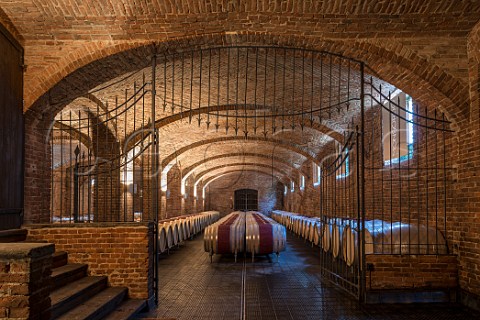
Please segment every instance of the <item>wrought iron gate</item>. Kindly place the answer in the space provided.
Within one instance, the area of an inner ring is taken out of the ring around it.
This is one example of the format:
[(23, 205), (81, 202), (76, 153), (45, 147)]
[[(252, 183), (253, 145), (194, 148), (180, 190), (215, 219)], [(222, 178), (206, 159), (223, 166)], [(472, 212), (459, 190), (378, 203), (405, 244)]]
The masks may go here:
[[(366, 75), (363, 62), (327, 52), (283, 47), (249, 46), (230, 46), (206, 48), (170, 53), (153, 53), (151, 65), (112, 81), (92, 90), (85, 96), (74, 101), (57, 114), (51, 128), (52, 180), (51, 221), (57, 223), (108, 221), (116, 222), (139, 221), (153, 221), (156, 229), (162, 214), (159, 210), (160, 172), (168, 165), (161, 156), (158, 135), (163, 120), (185, 119), (205, 129), (250, 139), (265, 139), (283, 131), (301, 132), (310, 127), (328, 136), (330, 140), (320, 155), (307, 148), (301, 149), (321, 166), (320, 209), (326, 232), (339, 233), (347, 227), (356, 233), (358, 258), (352, 265), (347, 265), (328, 249), (321, 249), (325, 275), (359, 298), (365, 290), (365, 221), (378, 219), (379, 200), (373, 195), (377, 190), (381, 171), (381, 191), (390, 186), (390, 204), (394, 200), (393, 185), (417, 182), (425, 197), (432, 196), (431, 188), (435, 188), (434, 196), (445, 203), (443, 208), (435, 207), (435, 219), (427, 215), (426, 221), (438, 226), (440, 220), (445, 224), (442, 230), (446, 233), (447, 163), (445, 155), (448, 124), (444, 117), (406, 108), (397, 100), (401, 91), (376, 77)], [(390, 158), (379, 165), (377, 153), (385, 145), (377, 145), (378, 138), (385, 140), (382, 132), (388, 129), (398, 133), (412, 124), (416, 133), (425, 135), (427, 142), (415, 145), (395, 134), (389, 135)], [(426, 156), (435, 155), (435, 165), (422, 167), (421, 162), (427, 163), (428, 157), (415, 158), (423, 149)], [(425, 170), (428, 174), (405, 177), (400, 174), (403, 170), (411, 174), (414, 159), (417, 171)], [(385, 172), (393, 173), (393, 167), (398, 172), (395, 184), (391, 175), (389, 184)], [(398, 219), (404, 221), (407, 206), (403, 206)], [(390, 117), (390, 124), (383, 127), (382, 117)], [(421, 201), (417, 199), (417, 216), (422, 209)], [(382, 192), (382, 207), (388, 197)], [(412, 211), (413, 202), (408, 207), (409, 215)], [(392, 206), (391, 219), (393, 224), (394, 211)], [(428, 146), (432, 138), (435, 146)]]
[(328, 156), (323, 158), (321, 169), (321, 200), (322, 235), (321, 256), (323, 275), (363, 302), (367, 291), (366, 274), (372, 267), (367, 263), (368, 255), (444, 255), (449, 253), (447, 238), (449, 231), (447, 224), (448, 185), (452, 178), (452, 169), (447, 156), (452, 139), (450, 124), (443, 113), (419, 107), (411, 97), (395, 88), (386, 88), (376, 84), (374, 78), (362, 72), (361, 112), (349, 125), (343, 143), (332, 143), (325, 151)]

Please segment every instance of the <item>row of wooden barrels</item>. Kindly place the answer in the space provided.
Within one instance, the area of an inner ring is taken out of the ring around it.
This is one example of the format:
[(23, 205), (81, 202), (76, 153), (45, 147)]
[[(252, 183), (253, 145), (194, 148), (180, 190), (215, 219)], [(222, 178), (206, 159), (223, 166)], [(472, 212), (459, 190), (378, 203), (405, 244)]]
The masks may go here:
[(211, 257), (215, 254), (234, 254), (236, 262), (237, 254), (242, 252), (251, 253), (253, 261), (255, 255), (269, 254), (273, 253), (278, 254), (286, 249), (286, 228), (273, 220), (258, 212), (252, 211), (247, 212), (235, 211), (222, 218), (222, 219), (206, 228), (204, 236), (204, 250), (209, 253)]
[[(360, 225), (356, 219), (346, 218), (320, 217), (309, 217), (290, 212), (277, 210), (272, 212), (272, 218), (285, 226), (289, 230), (315, 245), (319, 246), (325, 252), (331, 253), (334, 258), (342, 258), (349, 267), (361, 261), (359, 256), (360, 248)], [(434, 227), (418, 223), (393, 222), (376, 219), (364, 221), (365, 229), (365, 254), (448, 254), (448, 249), (447, 243), (443, 233)]]
[(200, 213), (180, 216), (164, 220), (158, 222), (159, 233), (158, 246), (160, 254), (167, 251), (171, 248), (201, 232), (209, 225), (210, 225), (218, 220), (220, 215), (218, 211), (208, 211)]

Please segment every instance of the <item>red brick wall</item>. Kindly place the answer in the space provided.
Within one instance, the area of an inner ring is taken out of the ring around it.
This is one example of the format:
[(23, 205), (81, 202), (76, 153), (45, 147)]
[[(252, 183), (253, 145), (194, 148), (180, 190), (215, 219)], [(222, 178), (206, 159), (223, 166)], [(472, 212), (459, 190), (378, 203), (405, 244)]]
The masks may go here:
[(458, 145), (459, 151), (456, 157), (456, 180), (453, 186), (455, 192), (452, 201), (452, 232), (454, 239), (454, 249), (459, 258), (459, 283), (462, 290), (461, 301), (480, 310), (480, 280), (478, 273), (480, 266), (480, 251), (478, 246), (480, 231), (480, 176), (477, 171), (480, 166), (480, 107), (479, 103), (480, 91), (480, 22), (476, 26), (470, 33), (468, 40), (469, 82), (470, 90), (470, 102), (469, 119), (458, 124)]
[(366, 255), (366, 264), (373, 264), (373, 272), (366, 271), (366, 284), (367, 290), (384, 289), (424, 289), (447, 288), (455, 288), (458, 282), (457, 271), (457, 257), (452, 255), (448, 256), (428, 256), (422, 255), (412, 256), (390, 255)]
[(32, 240), (44, 240), (55, 244), (56, 251), (64, 251), (68, 252), (69, 263), (83, 263), (88, 264), (88, 271), (90, 275), (103, 275), (108, 276), (110, 286), (128, 286), (130, 298), (147, 299), (153, 296), (153, 223), (126, 223), (122, 224), (104, 223), (93, 223), (91, 224), (77, 224), (57, 226), (45, 225), (34, 225), (26, 226), (29, 232), (27, 237)]

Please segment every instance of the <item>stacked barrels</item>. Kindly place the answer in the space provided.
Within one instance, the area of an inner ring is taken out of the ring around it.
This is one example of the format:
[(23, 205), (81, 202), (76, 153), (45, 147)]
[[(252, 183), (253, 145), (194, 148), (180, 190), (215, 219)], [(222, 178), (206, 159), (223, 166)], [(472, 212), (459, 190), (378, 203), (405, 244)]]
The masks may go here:
[[(360, 227), (357, 219), (348, 218), (318, 217), (308, 217), (285, 211), (276, 210), (271, 213), (274, 220), (284, 225), (291, 231), (316, 246), (320, 247), (324, 252), (329, 253), (335, 258), (342, 258), (348, 266), (361, 262), (360, 247)], [(365, 221), (365, 254), (448, 254), (448, 249), (446, 239), (440, 231), (433, 227), (416, 223), (390, 222), (376, 219)]]
[(210, 226), (206, 228), (204, 235), (204, 250), (210, 253), (211, 259), (214, 254), (226, 254), (231, 253), (235, 255), (235, 262), (237, 259), (237, 254), (244, 251), (245, 227), (245, 213), (238, 211), (229, 214)]
[(236, 211), (231, 213), (206, 229), (204, 236), (204, 247), (205, 251), (210, 253), (211, 259), (214, 254), (234, 254), (236, 262), (238, 253), (245, 252), (251, 253), (253, 261), (255, 255), (276, 253), (278, 258), (279, 252), (285, 250), (286, 242), (286, 232), (285, 227), (269, 218), (257, 212), (250, 211), (245, 213), (245, 212)]
[(165, 252), (175, 246), (199, 233), (209, 225), (218, 220), (219, 216), (219, 212), (215, 211), (207, 211), (196, 214), (180, 216), (165, 220), (159, 221), (158, 226), (159, 237), (158, 242), (159, 253)]
[(257, 212), (246, 212), (246, 252), (251, 253), (253, 263), (255, 255), (276, 253), (277, 259), (280, 252), (285, 250), (286, 246), (286, 230), (283, 226), (271, 219)]

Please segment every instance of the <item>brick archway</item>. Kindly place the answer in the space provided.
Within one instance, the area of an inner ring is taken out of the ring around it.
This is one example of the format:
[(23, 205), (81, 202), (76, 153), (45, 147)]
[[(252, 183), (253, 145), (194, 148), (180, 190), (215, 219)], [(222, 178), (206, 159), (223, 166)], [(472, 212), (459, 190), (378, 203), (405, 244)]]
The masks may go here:
[(263, 154), (259, 153), (230, 153), (228, 154), (221, 154), (204, 159), (182, 170), (182, 176), (185, 177), (199, 167), (207, 163), (212, 161), (226, 158), (237, 157), (248, 157), (266, 159), (289, 166), (297, 172), (302, 172), (296, 169), (293, 165), (285, 160), (278, 157)]
[(259, 163), (226, 163), (228, 164), (221, 165), (207, 169), (199, 173), (195, 178), (195, 182), (196, 182), (200, 181), (203, 177), (207, 176), (207, 177), (215, 171), (220, 170), (227, 168), (234, 167), (241, 167), (245, 166), (245, 171), (249, 171), (250, 166), (251, 167), (266, 168), (279, 173), (283, 176), (281, 177), (286, 177), (291, 180), (293, 178), (290, 176), (284, 171), (278, 168), (273, 167), (270, 165), (263, 164)]
[[(362, 41), (326, 40), (314, 37), (286, 36), (269, 33), (246, 33), (233, 35), (213, 34), (198, 36), (189, 36), (176, 39), (170, 39), (164, 42), (129, 42), (107, 47), (99, 47), (93, 44), (81, 47), (81, 52), (64, 56), (56, 66), (36, 78), (35, 83), (30, 86), (32, 92), (25, 92), (26, 111), (31, 109), (44, 112), (45, 94), (52, 100), (60, 100), (59, 109), (80, 94), (84, 94), (97, 84), (129, 71), (128, 64), (134, 69), (133, 65), (145, 66), (154, 50), (161, 53), (190, 48), (237, 45), (263, 45), (284, 46), (325, 51), (350, 57), (366, 63), (375, 74), (411, 95), (417, 101), (432, 108), (440, 106), (447, 114), (449, 119), (456, 122), (464, 116), (460, 109), (468, 108), (468, 86), (438, 66), (417, 55), (414, 51), (400, 44), (382, 47), (373, 42)], [(101, 70), (108, 70), (106, 79)], [(75, 90), (70, 86), (76, 84)]]
[[(162, 168), (169, 168), (173, 163), (178, 156), (191, 150), (196, 147), (210, 144), (218, 142), (237, 141), (246, 140), (242, 137), (238, 136), (230, 136), (228, 137), (216, 138), (205, 140), (201, 140), (197, 142), (181, 148), (177, 150), (163, 159), (162, 164)], [(291, 143), (281, 140), (269, 138), (264, 138), (257, 137), (253, 138), (249, 138), (248, 141), (257, 142), (265, 142), (274, 144), (278, 145), (295, 153), (301, 154), (303, 156), (319, 164), (318, 160), (313, 153), (293, 143)]]
[[(90, 89), (115, 78), (127, 72), (136, 70), (149, 64), (149, 58), (154, 51), (158, 52), (212, 46), (229, 46), (233, 44), (254, 45), (267, 45), (272, 44), (292, 47), (326, 51), (354, 58), (365, 62), (381, 77), (409, 93), (422, 104), (432, 107), (438, 107), (448, 112), (452, 121), (465, 118), (465, 112), (458, 111), (468, 106), (468, 90), (465, 85), (443, 70), (421, 58), (408, 49), (400, 50), (401, 55), (396, 53), (398, 47), (387, 49), (374, 44), (360, 41), (326, 40), (313, 37), (282, 36), (264, 33), (256, 34), (245, 33), (233, 35), (217, 34), (182, 38), (160, 43), (133, 42), (101, 49), (94, 46), (83, 48), (89, 53), (84, 55), (66, 55), (65, 68), (55, 71), (37, 87), (45, 93), (29, 107), (25, 114), (27, 132), (51, 121), (57, 112), (79, 96), (87, 96)], [(44, 136), (32, 137), (36, 134), (27, 134), (27, 148), (37, 149), (26, 159), (27, 171), (34, 172), (45, 165), (35, 163), (35, 157), (47, 155)], [(178, 151), (163, 162), (164, 166), (174, 159)], [(36, 185), (33, 188), (46, 188), (47, 182)], [(315, 156), (306, 152), (307, 157), (314, 160)], [(28, 186), (30, 177), (27, 173), (26, 183)], [(37, 98), (26, 97), (27, 101)], [(456, 94), (449, 97), (452, 92)], [(293, 149), (299, 149), (292, 145)], [(58, 81), (63, 75), (63, 79)]]
[[(209, 177), (203, 181), (202, 187), (204, 188), (208, 187), (209, 184), (218, 179), (220, 179), (225, 176), (233, 173), (246, 172), (254, 172), (268, 176), (272, 176), (272, 173), (264, 170), (258, 169), (250, 169), (246, 170), (232, 169), (234, 170), (230, 170), (220, 173), (220, 174)], [(283, 176), (277, 174), (279, 173), (274, 173), (275, 178), (280, 182), (285, 184), (287, 180), (282, 181)]]

